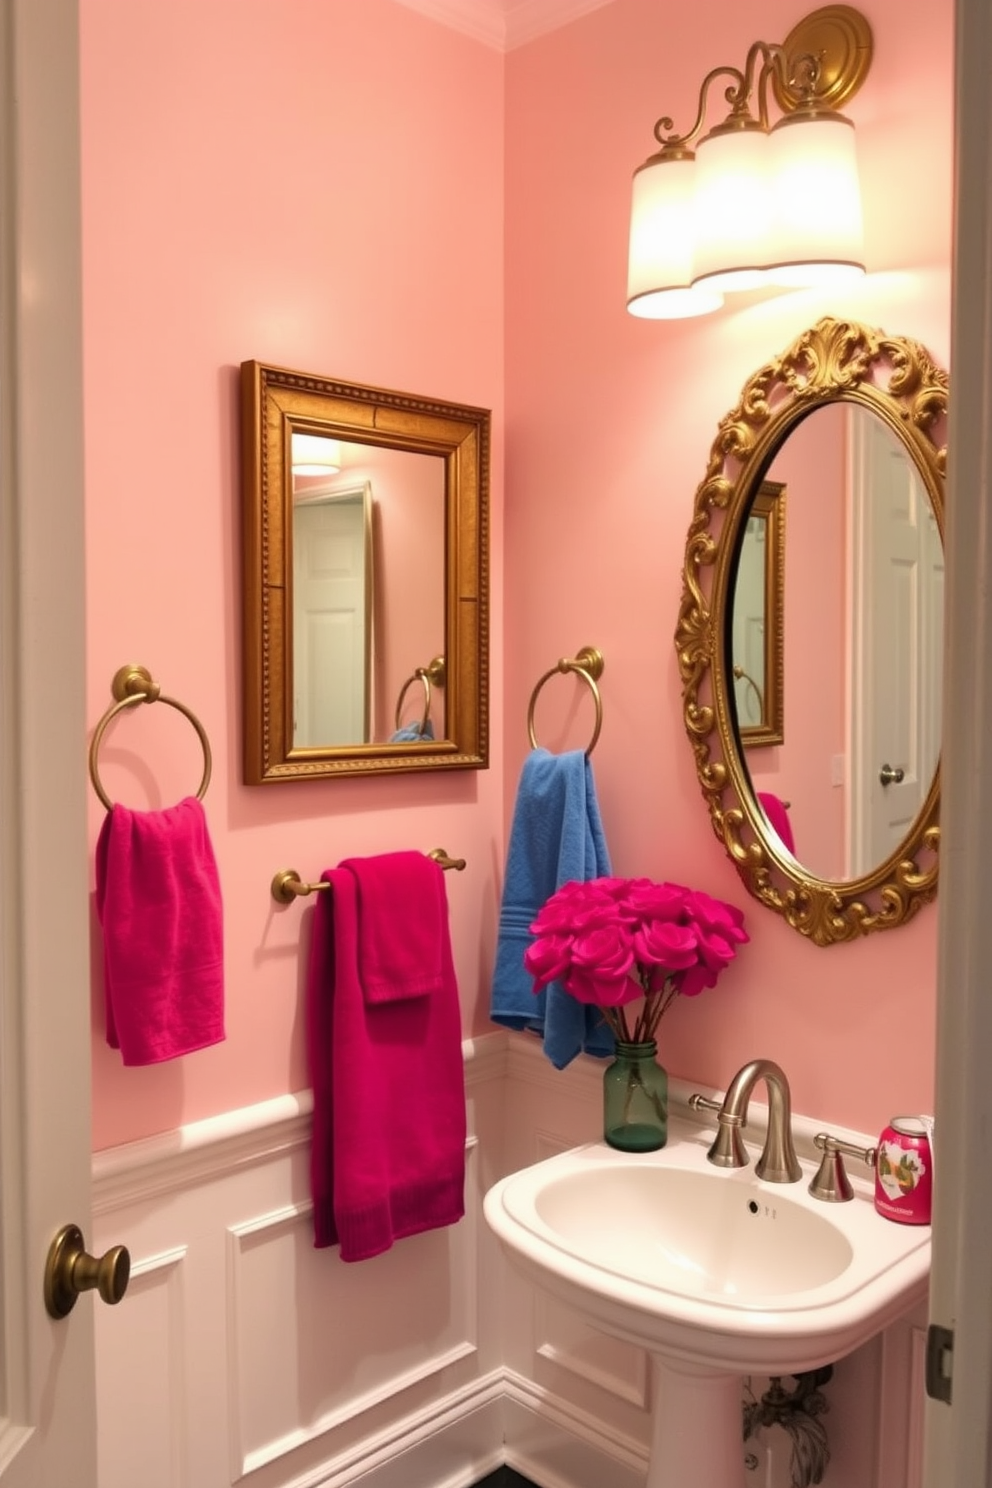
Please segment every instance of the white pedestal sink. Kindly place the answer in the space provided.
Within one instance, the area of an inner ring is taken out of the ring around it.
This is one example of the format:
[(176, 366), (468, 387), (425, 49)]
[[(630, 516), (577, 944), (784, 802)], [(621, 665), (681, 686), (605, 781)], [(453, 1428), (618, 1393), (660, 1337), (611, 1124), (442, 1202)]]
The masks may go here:
[(485, 1197), (485, 1216), (514, 1268), (605, 1331), (650, 1351), (654, 1364), (654, 1429), (647, 1488), (742, 1488), (745, 1482), (741, 1418), (741, 1375), (795, 1374), (837, 1361), (921, 1301), (926, 1296), (930, 1258), (930, 1228), (893, 1224), (875, 1213), (869, 1184), (854, 1177), (855, 1199), (827, 1205), (806, 1192), (815, 1165), (803, 1164), (804, 1178), (796, 1184), (772, 1184), (756, 1179), (753, 1165), (736, 1170), (717, 1169), (705, 1160), (710, 1137), (695, 1126), (671, 1122), (668, 1145), (661, 1152), (633, 1156), (594, 1143), (549, 1159), (501, 1180)]

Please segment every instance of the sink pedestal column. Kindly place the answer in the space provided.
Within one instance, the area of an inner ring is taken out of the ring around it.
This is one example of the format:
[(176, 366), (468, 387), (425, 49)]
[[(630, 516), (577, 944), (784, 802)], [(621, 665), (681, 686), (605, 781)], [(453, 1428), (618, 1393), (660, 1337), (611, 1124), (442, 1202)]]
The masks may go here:
[(652, 1353), (653, 1434), (646, 1488), (746, 1488), (742, 1415), (742, 1382), (740, 1376), (695, 1369), (689, 1364), (676, 1366), (668, 1359)]

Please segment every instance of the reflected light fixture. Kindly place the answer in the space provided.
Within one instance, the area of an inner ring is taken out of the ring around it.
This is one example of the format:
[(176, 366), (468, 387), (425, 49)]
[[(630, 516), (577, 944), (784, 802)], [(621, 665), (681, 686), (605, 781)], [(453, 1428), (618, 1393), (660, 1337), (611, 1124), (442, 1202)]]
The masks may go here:
[[(853, 123), (837, 110), (862, 84), (872, 58), (872, 32), (862, 13), (846, 5), (832, 5), (811, 13), (796, 25), (782, 44), (756, 41), (749, 48), (744, 68), (717, 66), (702, 81), (695, 123), (686, 134), (675, 134), (672, 118), (664, 116), (655, 123), (654, 134), (661, 148), (634, 173), (629, 247), (627, 309), (636, 316), (654, 319), (684, 318), (720, 308), (725, 293), (767, 287), (803, 287), (841, 281), (864, 274), (861, 202)], [(723, 94), (730, 112), (703, 135), (711, 84), (720, 76), (731, 79)], [(782, 115), (774, 122), (769, 111), (770, 91)]]
[(321, 435), (304, 434), (293, 431), (292, 436), (292, 471), (294, 476), (330, 476), (339, 472), (342, 466), (342, 454), (340, 441)]

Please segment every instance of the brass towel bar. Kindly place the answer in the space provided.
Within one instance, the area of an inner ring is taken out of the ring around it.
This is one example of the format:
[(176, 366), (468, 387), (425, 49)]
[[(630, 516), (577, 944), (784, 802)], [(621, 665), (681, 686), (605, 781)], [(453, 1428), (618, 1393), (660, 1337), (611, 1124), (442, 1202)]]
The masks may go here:
[[(293, 903), (294, 899), (329, 889), (330, 885), (325, 882), (305, 883), (294, 869), (284, 869), (276, 873), (271, 882), (271, 895), (277, 902), (285, 904)], [(444, 871), (451, 870), (463, 871), (466, 866), (466, 859), (451, 859), (443, 849), (438, 848), (430, 851), (427, 855), (437, 862)]]
[(204, 757), (204, 770), (196, 796), (200, 801), (204, 798), (211, 778), (212, 760), (209, 742), (202, 724), (193, 712), (179, 701), (162, 693), (160, 686), (145, 667), (135, 664), (122, 666), (115, 674), (112, 683), (112, 692), (115, 702), (103, 715), (95, 728), (89, 751), (89, 773), (95, 792), (106, 809), (111, 811), (113, 804), (102, 785), (98, 769), (98, 753), (107, 727), (113, 718), (124, 710), (142, 703), (161, 702), (176, 709), (191, 723), (199, 738)]
[(406, 694), (411, 685), (419, 680), (424, 689), (424, 709), (419, 729), (420, 734), (425, 734), (430, 719), (432, 696), (432, 685), (443, 689), (446, 679), (446, 663), (443, 655), (435, 656), (427, 667), (417, 667), (414, 672), (403, 685), (397, 702), (395, 714), (395, 727), (397, 731), (401, 729), (402, 708)]
[(588, 686), (593, 696), (596, 712), (594, 730), (591, 740), (585, 751), (587, 757), (593, 752), (601, 731), (603, 715), (601, 695), (597, 683), (602, 674), (605, 663), (602, 653), (594, 647), (588, 646), (580, 649), (574, 658), (563, 657), (550, 669), (540, 677), (532, 692), (528, 710), (527, 724), (529, 740), (532, 748), (538, 748), (534, 727), (534, 714), (538, 695), (547, 681), (558, 674), (576, 673)]

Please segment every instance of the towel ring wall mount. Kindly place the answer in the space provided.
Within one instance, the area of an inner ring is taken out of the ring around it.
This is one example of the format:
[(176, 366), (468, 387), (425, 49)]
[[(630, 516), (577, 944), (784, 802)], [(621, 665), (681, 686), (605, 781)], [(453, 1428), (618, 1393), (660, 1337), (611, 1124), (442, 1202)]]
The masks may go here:
[(111, 686), (114, 703), (102, 716), (95, 728), (89, 751), (89, 773), (95, 792), (107, 811), (112, 810), (113, 804), (101, 783), (98, 767), (99, 750), (107, 727), (118, 714), (141, 703), (161, 702), (177, 710), (190, 722), (197, 734), (203, 751), (204, 767), (200, 784), (196, 792), (196, 798), (202, 801), (208, 788), (212, 770), (212, 759), (210, 745), (203, 725), (188, 707), (176, 699), (162, 693), (159, 683), (155, 682), (147, 668), (137, 664), (125, 664), (115, 673)]
[[(283, 869), (276, 873), (271, 882), (270, 889), (273, 899), (282, 904), (290, 904), (296, 899), (327, 890), (331, 887), (327, 882), (305, 883), (295, 869)], [(429, 851), (426, 855), (436, 861), (443, 870), (463, 871), (466, 866), (466, 859), (451, 859), (443, 848), (437, 848)]]
[(538, 747), (534, 726), (534, 714), (538, 696), (545, 683), (558, 674), (575, 673), (586, 683), (592, 694), (595, 707), (595, 721), (593, 735), (585, 751), (587, 757), (593, 752), (601, 732), (603, 718), (602, 699), (597, 683), (603, 672), (605, 664), (603, 653), (594, 647), (587, 646), (580, 649), (574, 658), (562, 657), (556, 664), (540, 677), (531, 694), (527, 718), (528, 737), (532, 748)]
[(404, 699), (410, 686), (419, 680), (424, 689), (424, 708), (420, 726), (420, 733), (424, 735), (431, 715), (432, 687), (444, 688), (446, 678), (446, 663), (443, 655), (438, 655), (425, 667), (417, 667), (411, 676), (405, 682), (400, 692), (395, 711), (395, 729), (400, 730)]

